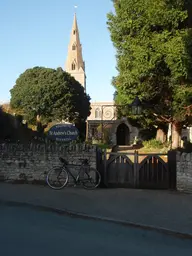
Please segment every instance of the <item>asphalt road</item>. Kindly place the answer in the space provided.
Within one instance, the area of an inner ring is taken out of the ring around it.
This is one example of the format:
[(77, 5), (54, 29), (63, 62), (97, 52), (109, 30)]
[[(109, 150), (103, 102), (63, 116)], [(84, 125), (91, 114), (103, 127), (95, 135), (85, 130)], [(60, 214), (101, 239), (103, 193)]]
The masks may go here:
[(68, 217), (46, 212), (21, 207), (16, 207), (0, 206), (0, 255), (11, 256), (15, 255), (20, 256), (26, 256), (39, 255), (44, 256), (61, 255), (74, 256), (81, 255), (98, 256), (107, 255), (111, 256), (115, 255), (146, 256), (160, 256), (172, 255), (177, 256), (186, 255), (184, 256), (192, 255), (192, 240), (185, 240), (149, 231), (130, 228), (108, 223)]

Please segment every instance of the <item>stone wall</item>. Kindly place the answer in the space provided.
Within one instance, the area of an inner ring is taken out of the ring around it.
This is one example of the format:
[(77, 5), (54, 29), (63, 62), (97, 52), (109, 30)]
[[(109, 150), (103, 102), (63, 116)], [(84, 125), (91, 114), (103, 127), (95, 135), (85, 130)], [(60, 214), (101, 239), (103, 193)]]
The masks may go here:
[[(69, 164), (81, 164), (80, 158), (88, 158), (92, 167), (96, 168), (96, 147), (83, 144), (66, 146), (53, 145), (39, 144), (21, 145), (15, 144), (0, 144), (0, 180), (2, 181), (18, 183), (44, 183), (46, 178), (47, 172), (51, 167), (60, 165), (59, 156), (64, 158), (69, 161)], [(77, 173), (79, 167), (70, 167), (74, 174)]]
[(192, 193), (192, 153), (183, 153), (177, 152), (176, 160), (177, 164), (176, 166), (177, 182), (177, 189), (181, 191), (190, 192)]

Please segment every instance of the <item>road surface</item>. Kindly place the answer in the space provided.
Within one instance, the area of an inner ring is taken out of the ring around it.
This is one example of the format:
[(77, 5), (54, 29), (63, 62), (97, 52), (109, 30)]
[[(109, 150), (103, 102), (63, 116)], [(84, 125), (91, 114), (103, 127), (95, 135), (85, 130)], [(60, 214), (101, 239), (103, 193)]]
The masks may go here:
[(8, 256), (16, 255), (21, 256), (29, 256), (36, 255), (47, 256), (60, 255), (75, 256), (79, 255), (100, 256), (104, 255), (115, 256), (127, 255), (134, 256), (168, 256), (172, 255), (177, 256), (186, 255), (184, 256), (192, 255), (192, 240), (185, 240), (149, 231), (131, 228), (109, 223), (82, 219), (58, 215), (54, 213), (41, 211), (20, 207), (0, 206), (0, 254)]

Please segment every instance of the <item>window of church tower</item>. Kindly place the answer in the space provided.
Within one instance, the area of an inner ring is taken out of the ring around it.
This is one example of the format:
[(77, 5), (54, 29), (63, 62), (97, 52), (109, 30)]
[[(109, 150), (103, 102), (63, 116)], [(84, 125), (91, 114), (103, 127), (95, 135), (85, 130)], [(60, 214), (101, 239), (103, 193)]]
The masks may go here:
[(73, 32), (74, 36), (76, 33), (76, 31), (74, 29)]
[(73, 45), (72, 48), (72, 50), (76, 50), (76, 45)]
[(72, 70), (75, 70), (76, 67), (74, 63), (72, 63)]

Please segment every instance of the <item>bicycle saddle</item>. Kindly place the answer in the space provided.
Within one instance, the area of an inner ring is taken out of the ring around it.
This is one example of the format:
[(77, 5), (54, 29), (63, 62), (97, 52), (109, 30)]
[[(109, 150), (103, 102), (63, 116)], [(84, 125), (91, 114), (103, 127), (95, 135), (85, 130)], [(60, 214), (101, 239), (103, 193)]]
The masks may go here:
[(66, 165), (68, 165), (68, 161), (65, 159), (61, 157), (59, 157), (60, 162), (61, 162)]

